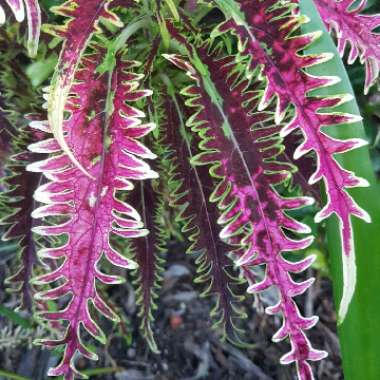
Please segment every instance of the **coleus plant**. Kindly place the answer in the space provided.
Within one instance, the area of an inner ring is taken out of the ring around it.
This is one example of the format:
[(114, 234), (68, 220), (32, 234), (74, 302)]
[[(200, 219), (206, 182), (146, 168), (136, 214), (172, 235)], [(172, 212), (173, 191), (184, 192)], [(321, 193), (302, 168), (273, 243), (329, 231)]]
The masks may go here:
[[(39, 4), (38, 0), (6, 0), (6, 2), (12, 11), (15, 18), (18, 22), (22, 22), (26, 16), (28, 24), (28, 38), (27, 45), (30, 55), (32, 56), (36, 55), (40, 36), (41, 20), (41, 13)], [(6, 14), (4, 8), (2, 4), (0, 4), (0, 25), (4, 24), (6, 19)]]
[[(2, 142), (8, 161), (1, 199), (9, 213), (1, 221), (8, 225), (5, 237), (19, 240), (22, 267), (13, 277), (23, 292), (24, 306), (31, 309), (32, 295), (38, 304), (33, 311), (61, 332), (61, 339), (41, 341), (47, 347), (64, 346), (62, 361), (48, 373), (70, 379), (85, 377), (74, 367), (77, 353), (94, 360), (98, 357), (86, 344), (85, 332), (104, 344), (106, 337), (96, 321), (94, 310), (114, 321), (119, 320), (100, 284), (116, 284), (124, 281), (120, 274), (107, 274), (110, 265), (133, 270), (140, 308), (141, 330), (152, 350), (159, 350), (154, 335), (153, 321), (168, 241), (179, 234), (186, 236), (190, 243), (187, 251), (196, 255), (197, 282), (206, 283), (203, 294), (215, 297), (215, 306), (210, 313), (222, 338), (243, 345), (242, 284), (247, 283), (248, 293), (259, 293), (271, 287), (278, 290), (278, 302), (266, 308), (268, 314), (282, 316), (283, 324), (273, 337), (274, 342), (289, 339), (291, 350), (279, 360), (284, 364), (295, 363), (299, 380), (314, 379), (310, 362), (324, 359), (326, 352), (313, 348), (305, 333), (319, 321), (317, 316), (304, 317), (294, 299), (312, 286), (313, 278), (296, 283), (291, 274), (304, 272), (315, 261), (312, 255), (296, 262), (289, 253), (306, 249), (313, 241), (310, 228), (295, 218), (295, 210), (306, 206), (311, 213), (316, 184), (323, 184), (315, 221), (320, 222), (334, 214), (339, 218), (344, 289), (337, 317), (344, 320), (355, 289), (355, 258), (352, 216), (370, 222), (370, 217), (347, 192), (349, 188), (368, 185), (365, 180), (346, 170), (336, 160), (336, 155), (363, 146), (365, 142), (359, 139), (339, 140), (328, 135), (328, 127), (356, 122), (358, 117), (333, 110), (351, 99), (344, 94), (315, 95), (315, 90), (332, 86), (340, 78), (311, 75), (307, 70), (312, 66), (320, 67), (330, 58), (328, 54), (311, 55), (304, 52), (320, 37), (318, 33), (304, 34), (301, 27), (308, 21), (300, 12), (296, 0), (133, 1), (103, 0), (70, 0), (50, 9), (52, 20), (67, 20), (62, 24), (47, 24), (44, 30), (62, 41), (57, 65), (45, 94), (47, 117), (33, 117), (29, 128), (16, 126), (15, 143)], [(336, 34), (340, 53), (350, 44), (349, 64), (359, 58), (366, 67), (365, 93), (378, 81), (380, 46), (376, 29), (380, 24), (380, 16), (361, 15), (367, 1), (354, 8), (354, 1), (313, 0), (324, 23)], [(40, 11), (37, 0), (7, 0), (17, 21), (23, 21), (26, 9), (28, 19), (28, 46), (30, 55), (35, 56), (39, 37)], [(36, 265), (35, 240), (44, 246), (37, 254), (43, 266)], [(312, 171), (304, 169), (303, 160), (311, 163)], [(4, 8), (0, 7), (0, 22), (5, 21)], [(55, 300), (54, 310), (43, 304)]]

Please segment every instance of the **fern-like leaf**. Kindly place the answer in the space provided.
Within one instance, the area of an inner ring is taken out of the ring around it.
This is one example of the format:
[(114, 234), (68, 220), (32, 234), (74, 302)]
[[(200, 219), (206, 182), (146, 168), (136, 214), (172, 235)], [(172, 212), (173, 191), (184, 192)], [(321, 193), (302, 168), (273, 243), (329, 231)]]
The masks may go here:
[[(28, 51), (31, 56), (35, 56), (37, 52), (39, 39), (40, 35), (41, 21), (41, 13), (39, 5), (38, 0), (6, 0), (15, 17), (18, 22), (24, 21), (26, 12), (28, 23)], [(4, 9), (0, 4), (0, 25), (4, 23), (6, 19)]]
[[(49, 371), (49, 375), (56, 376), (63, 375), (66, 380), (72, 380), (74, 376), (83, 377), (75, 368), (74, 355), (78, 352), (90, 359), (96, 359), (96, 355), (85, 346), (81, 339), (81, 327), (102, 343), (106, 338), (91, 316), (91, 304), (102, 314), (112, 320), (118, 320), (117, 316), (99, 295), (95, 282), (99, 281), (106, 284), (116, 284), (122, 281), (121, 277), (101, 273), (98, 265), (103, 256), (114, 265), (125, 268), (135, 268), (136, 264), (121, 255), (112, 245), (110, 239), (115, 235), (127, 239), (140, 237), (146, 234), (141, 218), (134, 208), (120, 199), (120, 190), (130, 191), (133, 186), (130, 180), (141, 180), (157, 176), (142, 159), (155, 156), (137, 140), (149, 133), (154, 126), (150, 124), (141, 124), (144, 113), (133, 107), (132, 103), (149, 95), (150, 91), (138, 89), (141, 76), (132, 72), (137, 63), (119, 60), (114, 73), (101, 75), (95, 72), (101, 57), (97, 54), (84, 59), (82, 68), (78, 71), (72, 89), (74, 95), (70, 97), (66, 109), (71, 114), (64, 124), (67, 142), (75, 157), (92, 176), (87, 176), (72, 163), (70, 157), (61, 151), (58, 141), (53, 138), (34, 144), (29, 148), (33, 151), (55, 154), (46, 160), (28, 166), (29, 171), (43, 172), (50, 182), (41, 186), (35, 194), (37, 200), (46, 204), (33, 212), (35, 218), (46, 218), (50, 223), (35, 227), (34, 231), (44, 236), (62, 235), (66, 237), (64, 245), (44, 249), (39, 252), (40, 256), (63, 261), (57, 269), (35, 279), (35, 283), (39, 285), (58, 283), (55, 287), (37, 294), (35, 298), (45, 300), (61, 298), (70, 294), (70, 301), (64, 309), (41, 313), (42, 317), (52, 321), (68, 320), (65, 336), (60, 340), (43, 342), (48, 346), (64, 345), (65, 349), (62, 361), (57, 367)], [(48, 129), (46, 123), (33, 123), (36, 127)], [(57, 224), (56, 218), (61, 216), (62, 222)]]
[(101, 19), (105, 19), (109, 22), (118, 26), (122, 25), (117, 16), (108, 9), (112, 0), (68, 0), (63, 5), (52, 8), (53, 13), (70, 18), (63, 27), (50, 25), (48, 31), (54, 35), (61, 37), (64, 41), (49, 93), (48, 100), (48, 119), (52, 132), (62, 149), (68, 156), (75, 165), (87, 175), (90, 175), (70, 150), (65, 138), (63, 129), (64, 121), (64, 110), (77, 69), (83, 54), (93, 35), (99, 28), (99, 23)]
[(0, 99), (0, 168), (1, 178), (4, 174), (4, 169), (6, 162), (7, 158), (11, 152), (11, 141), (13, 136), (14, 128), (12, 124), (8, 119), (5, 109), (6, 108), (3, 96), (1, 94)]
[(41, 134), (24, 130), (21, 130), (17, 139), (13, 144), (13, 151), (17, 152), (8, 159), (5, 166), (5, 171), (10, 174), (1, 180), (6, 190), (0, 194), (0, 203), (3, 209), (7, 209), (7, 215), (1, 219), (0, 223), (6, 226), (6, 230), (2, 237), (3, 241), (14, 240), (18, 242), (18, 250), (17, 254), (19, 262), (19, 266), (13, 275), (6, 280), (6, 283), (11, 286), (12, 291), (18, 292), (22, 295), (20, 304), (18, 308), (23, 309), (32, 310), (32, 298), (33, 296), (30, 281), (32, 277), (33, 267), (36, 262), (36, 247), (32, 232), (33, 222), (31, 214), (36, 205), (33, 196), (34, 192), (40, 184), (41, 176), (39, 173), (33, 173), (26, 171), (26, 166), (32, 162), (42, 158), (41, 155), (27, 151), (27, 146), (34, 141), (37, 137), (41, 138)]
[(338, 49), (342, 57), (349, 48), (348, 63), (352, 64), (359, 58), (360, 62), (365, 65), (366, 71), (366, 75), (364, 92), (367, 94), (372, 85), (378, 81), (380, 69), (380, 35), (375, 31), (380, 25), (380, 14), (373, 15), (361, 14), (367, 4), (367, 0), (363, 0), (358, 3), (353, 0), (344, 0), (340, 1), (332, 0), (314, 0), (322, 19), (330, 31), (334, 31), (338, 41)]
[(282, 253), (306, 248), (312, 241), (311, 237), (300, 240), (293, 240), (284, 233), (284, 229), (302, 233), (311, 232), (308, 227), (289, 217), (285, 212), (310, 204), (310, 198), (302, 197), (286, 199), (280, 196), (272, 186), (282, 183), (289, 175), (289, 166), (276, 160), (282, 150), (278, 137), (279, 128), (273, 124), (273, 115), (268, 112), (255, 112), (259, 99), (255, 91), (249, 91), (251, 85), (247, 79), (241, 78), (243, 70), (239, 69), (235, 56), (220, 58), (208, 49), (208, 45), (202, 46), (196, 50), (187, 45), (187, 42), (172, 30), (173, 35), (188, 48), (191, 64), (175, 56), (168, 57), (173, 63), (182, 68), (197, 82), (183, 91), (190, 99), (187, 104), (197, 109), (196, 113), (189, 119), (188, 123), (201, 140), (199, 147), (203, 151), (192, 160), (198, 165), (210, 165), (210, 173), (218, 183), (210, 198), (217, 203), (222, 213), (217, 222), (225, 226), (219, 235), (228, 242), (241, 245), (234, 251), (238, 258), (237, 263), (245, 269), (253, 266), (266, 265), (265, 277), (261, 282), (252, 284), (249, 288), (248, 292), (260, 292), (274, 285), (279, 290), (279, 302), (274, 306), (267, 308), (267, 313), (272, 314), (282, 313), (284, 322), (282, 327), (275, 335), (273, 339), (279, 341), (288, 337), (293, 350), (281, 359), (282, 364), (296, 363), (300, 380), (304, 380), (314, 378), (308, 361), (320, 360), (326, 356), (325, 352), (314, 349), (305, 335), (304, 331), (314, 326), (319, 318), (305, 318), (301, 316), (293, 297), (301, 294), (312, 284), (313, 279), (298, 283), (294, 282), (290, 274), (302, 272), (311, 265), (314, 258), (310, 257), (300, 262), (288, 262)]
[(320, 128), (356, 122), (357, 116), (335, 112), (327, 111), (348, 101), (349, 97), (342, 95), (323, 97), (311, 96), (310, 92), (315, 89), (332, 85), (339, 79), (334, 77), (317, 77), (309, 75), (304, 69), (330, 59), (328, 55), (301, 55), (300, 51), (304, 49), (318, 38), (318, 33), (303, 35), (296, 34), (302, 24), (308, 20), (294, 13), (292, 4), (276, 0), (226, 0), (215, 0), (225, 12), (228, 20), (219, 27), (217, 34), (231, 30), (238, 36), (242, 53), (250, 57), (249, 72), (260, 72), (266, 81), (266, 87), (259, 104), (259, 109), (264, 109), (270, 105), (273, 98), (277, 97), (276, 113), (275, 118), (278, 123), (284, 118), (289, 107), (294, 106), (294, 117), (282, 130), (282, 137), (299, 128), (304, 136), (304, 141), (299, 145), (294, 154), (296, 159), (312, 151), (317, 155), (317, 169), (309, 179), (309, 183), (313, 184), (323, 180), (326, 189), (327, 203), (314, 219), (319, 222), (334, 214), (339, 218), (342, 250), (344, 289), (339, 311), (339, 319), (344, 320), (355, 289), (356, 279), (355, 257), (351, 217), (355, 216), (369, 222), (371, 217), (358, 206), (347, 190), (352, 187), (369, 186), (367, 181), (344, 169), (339, 165), (334, 156), (365, 145), (365, 141), (360, 139), (338, 140), (329, 136)]
[(133, 258), (140, 267), (136, 270), (136, 278), (134, 282), (136, 286), (136, 302), (140, 307), (138, 315), (141, 320), (140, 328), (150, 347), (153, 352), (158, 353), (159, 351), (153, 334), (152, 323), (154, 319), (154, 312), (157, 308), (156, 301), (158, 297), (158, 290), (163, 280), (162, 273), (164, 269), (164, 256), (169, 238), (169, 234), (164, 223), (163, 217), (165, 208), (164, 199), (160, 193), (158, 188), (158, 183), (153, 183), (145, 182), (136, 187), (135, 192), (130, 201), (140, 213), (145, 227), (149, 230), (149, 234), (143, 237), (136, 239), (131, 245), (131, 249), (133, 253)]
[(217, 222), (218, 216), (216, 205), (209, 201), (214, 184), (205, 167), (192, 165), (191, 160), (198, 150), (196, 141), (191, 138), (186, 130), (179, 102), (172, 90), (170, 95), (164, 94), (165, 101), (163, 105), (164, 121), (161, 125), (162, 139), (161, 145), (165, 147), (166, 153), (162, 158), (166, 165), (171, 202), (176, 211), (176, 221), (182, 224), (182, 231), (191, 243), (187, 250), (189, 254), (197, 255), (197, 275), (194, 282), (205, 284), (205, 288), (201, 295), (215, 297), (215, 304), (211, 313), (214, 323), (213, 328), (221, 333), (221, 337), (239, 345), (244, 344), (241, 337), (242, 331), (237, 327), (236, 320), (247, 317), (240, 306), (245, 296), (235, 294), (237, 286), (242, 283), (233, 269), (233, 262), (228, 256), (231, 248), (218, 237), (221, 229)]

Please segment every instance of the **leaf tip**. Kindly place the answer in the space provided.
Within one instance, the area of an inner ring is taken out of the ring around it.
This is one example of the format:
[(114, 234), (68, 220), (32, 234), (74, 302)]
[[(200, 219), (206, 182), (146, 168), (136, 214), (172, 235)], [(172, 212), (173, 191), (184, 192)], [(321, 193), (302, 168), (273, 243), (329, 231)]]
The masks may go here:
[(347, 315), (349, 307), (355, 292), (357, 276), (356, 273), (356, 267), (355, 254), (352, 250), (349, 255), (344, 254), (342, 257), (343, 265), (343, 291), (342, 298), (340, 302), (338, 313), (337, 324), (340, 325), (343, 323)]

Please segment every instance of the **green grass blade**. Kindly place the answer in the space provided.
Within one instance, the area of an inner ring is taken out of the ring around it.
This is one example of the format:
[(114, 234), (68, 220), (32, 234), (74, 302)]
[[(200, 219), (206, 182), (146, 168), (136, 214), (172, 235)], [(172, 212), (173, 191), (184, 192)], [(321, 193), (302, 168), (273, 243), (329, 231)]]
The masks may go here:
[(0, 305), (0, 314), (17, 325), (27, 329), (31, 329), (32, 327), (32, 323), (30, 320), (23, 317), (18, 313), (8, 308), (3, 305)]
[[(379, 319), (380, 313), (380, 289), (379, 285), (380, 267), (380, 188), (376, 182), (369, 156), (369, 149), (365, 147), (339, 156), (339, 160), (347, 169), (355, 171), (359, 176), (367, 179), (371, 184), (370, 188), (353, 189), (351, 192), (359, 204), (370, 213), (373, 223), (369, 225), (357, 220), (353, 221), (358, 272), (356, 292), (347, 317), (339, 327), (339, 335), (342, 349), (345, 380), (373, 380), (378, 379), (380, 372), (379, 347), (380, 337)], [(346, 70), (332, 39), (325, 28), (312, 0), (300, 0), (301, 12), (310, 18), (311, 22), (303, 27), (304, 33), (323, 29), (323, 34), (320, 40), (308, 50), (308, 53), (329, 52), (334, 54), (334, 58), (329, 62), (311, 69), (311, 73), (319, 75), (337, 75), (343, 80), (335, 86), (318, 92), (322, 94), (350, 93), (354, 95)], [(342, 280), (340, 250), (340, 244), (337, 218), (333, 217), (327, 223), (328, 246), (330, 254), (330, 263), (333, 280), (336, 304), (338, 305), (342, 292)], [(365, 138), (363, 122), (329, 129), (328, 133), (339, 138), (357, 137)], [(354, 114), (361, 114), (355, 100), (342, 106), (341, 110)]]
[(3, 377), (8, 380), (31, 380), (31, 379), (24, 377), (8, 371), (0, 369), (0, 377)]

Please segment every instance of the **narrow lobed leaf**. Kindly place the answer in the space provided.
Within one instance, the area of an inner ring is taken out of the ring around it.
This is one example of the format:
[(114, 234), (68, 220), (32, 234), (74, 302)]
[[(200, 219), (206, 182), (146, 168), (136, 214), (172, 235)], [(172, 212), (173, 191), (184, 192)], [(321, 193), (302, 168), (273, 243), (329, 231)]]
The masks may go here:
[(365, 65), (366, 73), (364, 92), (367, 94), (369, 90), (378, 80), (380, 69), (380, 35), (375, 31), (380, 25), (380, 14), (370, 15), (361, 13), (365, 8), (367, 4), (367, 0), (363, 0), (359, 2), (352, 0), (333, 1), (329, 0), (313, 0), (323, 20), (330, 32), (334, 31), (338, 41), (338, 50), (342, 58), (346, 51), (350, 51), (347, 59), (349, 64), (353, 63), (359, 58), (360, 62)]
[(140, 184), (134, 191), (130, 198), (130, 202), (139, 210), (145, 227), (150, 232), (147, 235), (134, 240), (131, 244), (131, 250), (133, 254), (133, 258), (139, 266), (135, 273), (136, 298), (136, 302), (140, 307), (138, 315), (141, 320), (140, 328), (150, 347), (153, 352), (158, 353), (159, 351), (154, 336), (152, 325), (154, 318), (154, 312), (157, 308), (156, 301), (158, 297), (158, 292), (163, 280), (162, 273), (164, 270), (166, 248), (169, 238), (169, 233), (163, 220), (164, 210), (165, 206), (164, 199), (158, 188), (158, 183), (155, 183), (146, 181)]
[(118, 26), (122, 25), (117, 16), (108, 9), (113, 0), (69, 0), (57, 7), (51, 8), (54, 13), (70, 18), (64, 26), (56, 26), (50, 25), (46, 30), (64, 40), (59, 59), (51, 85), (49, 89), (48, 102), (48, 118), (52, 133), (65, 153), (75, 165), (87, 175), (90, 175), (78, 160), (68, 146), (64, 134), (64, 113), (65, 107), (76, 72), (84, 52), (92, 37), (99, 29), (99, 23), (101, 19), (105, 19), (109, 22)]
[[(273, 116), (270, 112), (256, 111), (261, 97), (250, 88), (257, 88), (258, 84), (253, 84), (243, 76), (244, 70), (239, 69), (236, 55), (221, 58), (214, 54), (207, 44), (198, 48), (190, 47), (186, 41), (174, 28), (170, 27), (172, 36), (187, 48), (191, 64), (177, 56), (166, 56), (174, 64), (187, 71), (188, 75), (196, 81), (196, 85), (186, 88), (183, 93), (190, 98), (186, 104), (196, 108), (196, 113), (189, 119), (188, 124), (201, 140), (199, 146), (202, 152), (193, 158), (193, 162), (198, 165), (209, 165), (210, 173), (218, 183), (210, 198), (218, 204), (221, 214), (218, 222), (225, 226), (219, 236), (231, 244), (237, 245), (235, 252), (237, 264), (243, 268), (243, 273), (247, 273), (250, 267), (265, 265), (266, 269), (263, 281), (251, 283), (248, 292), (260, 292), (272, 286), (277, 287), (279, 294), (279, 303), (267, 309), (268, 314), (282, 313), (283, 317), (283, 325), (273, 338), (276, 342), (288, 337), (291, 343), (292, 351), (281, 359), (282, 364), (296, 363), (299, 377), (303, 380), (314, 378), (308, 361), (320, 360), (326, 356), (326, 352), (313, 349), (304, 331), (316, 325), (318, 317), (306, 318), (302, 317), (293, 298), (305, 292), (314, 279), (299, 283), (294, 282), (290, 274), (302, 272), (312, 264), (314, 258), (310, 257), (300, 262), (290, 262), (283, 257), (283, 253), (306, 248), (313, 241), (310, 237), (299, 240), (290, 239), (284, 231), (289, 230), (299, 233), (309, 233), (310, 229), (287, 215), (285, 211), (297, 209), (310, 203), (310, 198), (282, 198), (273, 187), (284, 181), (289, 175), (289, 166), (276, 160), (282, 150), (278, 139), (279, 127), (273, 124)], [(255, 281), (251, 276), (249, 282)]]
[(34, 224), (31, 214), (35, 206), (35, 201), (33, 198), (34, 190), (40, 185), (41, 177), (40, 173), (34, 173), (26, 171), (26, 166), (35, 160), (43, 158), (43, 155), (34, 153), (27, 151), (27, 146), (37, 138), (41, 138), (44, 134), (29, 131), (24, 128), (19, 133), (16, 141), (13, 141), (13, 155), (7, 159), (5, 166), (5, 171), (9, 174), (1, 180), (6, 190), (0, 193), (0, 203), (3, 209), (6, 209), (6, 216), (0, 220), (0, 224), (7, 226), (1, 240), (6, 241), (13, 240), (18, 243), (17, 253), (19, 265), (14, 274), (6, 280), (6, 283), (11, 286), (11, 290), (15, 292), (21, 293), (21, 302), (17, 309), (25, 309), (32, 312), (32, 305), (33, 291), (30, 283), (33, 273), (33, 268), (36, 262), (36, 244), (33, 237), (32, 229)]
[[(44, 236), (65, 236), (64, 244), (46, 248), (39, 253), (41, 257), (48, 257), (60, 263), (57, 269), (34, 279), (36, 284), (50, 284), (54, 287), (36, 294), (37, 299), (54, 300), (70, 294), (70, 301), (64, 309), (42, 313), (42, 317), (52, 321), (66, 320), (68, 323), (64, 337), (56, 341), (43, 341), (49, 347), (65, 345), (63, 359), (57, 367), (48, 371), (51, 376), (63, 375), (66, 380), (72, 380), (74, 376), (83, 377), (75, 368), (75, 356), (77, 352), (90, 359), (98, 357), (86, 347), (81, 338), (82, 327), (99, 342), (104, 342), (105, 336), (92, 317), (90, 310), (92, 306), (109, 319), (118, 320), (117, 316), (101, 297), (95, 283), (118, 284), (121, 278), (101, 272), (99, 262), (103, 257), (115, 266), (132, 269), (136, 267), (136, 263), (121, 255), (113, 246), (111, 239), (115, 236), (126, 239), (141, 237), (147, 233), (139, 215), (133, 207), (121, 200), (121, 191), (129, 191), (134, 187), (131, 181), (152, 178), (156, 175), (142, 159), (155, 157), (139, 140), (153, 129), (153, 125), (142, 124), (143, 113), (134, 107), (133, 103), (149, 95), (149, 91), (139, 89), (140, 75), (134, 73), (136, 62), (124, 61), (119, 57), (114, 72), (100, 75), (95, 70), (103, 58), (102, 50), (84, 58), (83, 65), (77, 73), (72, 89), (73, 93), (65, 107), (71, 116), (64, 122), (67, 143), (76, 158), (91, 175), (87, 176), (72, 163), (69, 156), (62, 152), (58, 140), (48, 139), (31, 146), (32, 151), (49, 151), (53, 154), (47, 159), (28, 166), (30, 171), (42, 172), (50, 180), (36, 191), (35, 199), (46, 204), (33, 212), (33, 217), (47, 219), (41, 226), (35, 227), (34, 231)], [(47, 128), (47, 123), (33, 124), (38, 128)]]
[(190, 244), (186, 253), (196, 255), (197, 275), (194, 282), (206, 284), (202, 296), (215, 296), (215, 303), (211, 313), (214, 323), (214, 329), (221, 331), (221, 338), (238, 345), (244, 345), (242, 338), (242, 332), (237, 325), (238, 320), (247, 317), (240, 306), (245, 297), (237, 293), (237, 287), (241, 282), (233, 268), (233, 262), (228, 256), (231, 248), (219, 238), (221, 228), (217, 222), (218, 218), (217, 206), (209, 201), (215, 184), (208, 174), (207, 168), (195, 165), (191, 162), (198, 150), (196, 136), (190, 137), (185, 129), (183, 117), (185, 112), (181, 111), (179, 102), (172, 89), (167, 95), (164, 91), (165, 100), (163, 106), (164, 120), (161, 125), (162, 139), (161, 143), (167, 153), (160, 155), (166, 163), (168, 178), (168, 185), (171, 196), (171, 204), (176, 211), (176, 221), (182, 224), (182, 232), (188, 237)]
[(250, 58), (249, 69), (250, 74), (259, 72), (265, 80), (266, 86), (259, 104), (259, 109), (266, 109), (276, 97), (276, 111), (275, 118), (277, 122), (283, 120), (290, 107), (295, 116), (282, 130), (281, 135), (285, 136), (297, 129), (301, 130), (304, 140), (294, 152), (295, 160), (312, 151), (316, 155), (317, 168), (308, 180), (311, 185), (323, 180), (326, 191), (327, 201), (323, 208), (315, 217), (316, 222), (320, 222), (334, 214), (339, 218), (342, 249), (344, 280), (344, 291), (341, 302), (339, 318), (343, 321), (354, 292), (356, 280), (356, 272), (353, 229), (351, 220), (352, 215), (370, 223), (370, 218), (366, 211), (359, 207), (347, 190), (354, 187), (368, 186), (367, 181), (344, 169), (335, 159), (335, 155), (363, 146), (367, 142), (359, 139), (339, 140), (329, 136), (324, 130), (330, 126), (352, 123), (358, 120), (357, 116), (329, 111), (350, 100), (348, 96), (342, 95), (322, 97), (312, 95), (312, 91), (323, 87), (327, 87), (337, 82), (340, 78), (309, 75), (304, 69), (324, 62), (330, 58), (327, 54), (313, 55), (303, 55), (299, 53), (318, 38), (318, 33), (303, 35), (297, 34), (301, 25), (307, 21), (304, 17), (293, 12), (296, 5), (275, 0), (234, 1), (215, 0), (225, 13), (228, 20), (221, 25), (215, 35), (231, 30), (237, 35), (240, 43), (240, 50)]

